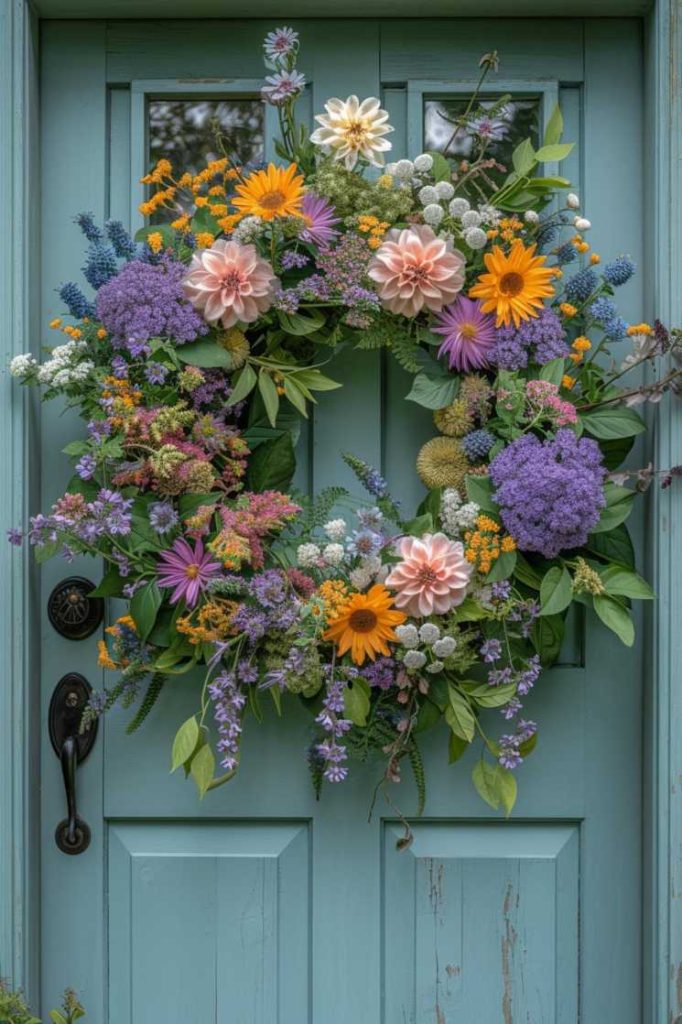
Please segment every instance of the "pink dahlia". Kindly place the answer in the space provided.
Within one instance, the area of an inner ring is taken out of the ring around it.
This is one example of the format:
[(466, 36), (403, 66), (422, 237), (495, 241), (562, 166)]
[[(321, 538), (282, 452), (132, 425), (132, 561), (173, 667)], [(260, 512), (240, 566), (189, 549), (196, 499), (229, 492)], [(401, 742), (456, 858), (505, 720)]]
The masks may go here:
[(448, 355), (450, 369), (463, 372), (485, 368), (490, 365), (489, 357), (496, 345), (495, 318), (483, 313), (479, 302), (460, 295), (456, 302), (442, 310), (436, 321), (437, 325), (432, 328), (433, 332), (444, 336), (444, 340), (439, 349), (438, 356)]
[(158, 582), (161, 587), (174, 587), (170, 602), (175, 603), (184, 598), (189, 607), (193, 607), (209, 581), (221, 572), (221, 565), (213, 560), (211, 554), (204, 550), (202, 541), (198, 538), (194, 549), (182, 538), (178, 538), (170, 550), (163, 552), (159, 559)]
[(431, 227), (424, 225), (416, 225), (404, 230), (392, 229), (374, 256), (368, 271), (369, 276), (377, 285), (377, 291), (385, 307), (391, 312), (411, 317), (416, 316), (424, 307), (437, 312), (454, 299), (463, 287), (465, 260), (462, 254), (453, 248), (452, 243), (436, 236)]
[(183, 283), (184, 292), (194, 307), (202, 312), (208, 324), (216, 324), (219, 320), (226, 329), (238, 323), (251, 323), (271, 306), (277, 280), (269, 262), (259, 257), (253, 244), (241, 245), (237, 242), (219, 239), (209, 248), (193, 254), (189, 269)]
[(463, 602), (473, 569), (472, 565), (466, 560), (462, 543), (452, 541), (444, 533), (426, 534), (421, 538), (406, 536), (399, 541), (398, 550), (402, 560), (395, 566), (385, 581), (386, 586), (396, 591), (395, 606), (414, 617), (445, 613)]

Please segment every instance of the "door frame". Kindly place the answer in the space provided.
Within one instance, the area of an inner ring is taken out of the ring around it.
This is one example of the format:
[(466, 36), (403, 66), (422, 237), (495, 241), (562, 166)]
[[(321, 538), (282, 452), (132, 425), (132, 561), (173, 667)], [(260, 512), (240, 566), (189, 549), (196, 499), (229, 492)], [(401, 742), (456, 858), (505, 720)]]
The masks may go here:
[[(39, 283), (38, 260), (39, 119), (38, 60), (41, 17), (31, 0), (0, 0), (0, 279), (0, 533), (0, 838), (0, 975), (32, 995), (38, 991), (39, 955), (39, 823), (38, 819), (40, 722), (37, 711), (38, 652), (30, 640), (30, 624), (38, 628), (40, 608), (34, 608), (37, 586), (28, 551), (5, 544), (4, 530), (26, 520), (29, 509), (35, 509), (36, 473), (32, 470), (30, 439), (36, 435), (37, 399), (14, 386), (5, 368), (13, 354), (29, 350), (40, 332), (36, 317)], [(652, 666), (645, 707), (644, 1016), (645, 1024), (682, 1024), (682, 686), (675, 686), (675, 666), (682, 665), (682, 590), (674, 568), (682, 563), (682, 503), (678, 486), (664, 491), (656, 488), (648, 503), (649, 545), (647, 556), (659, 597), (646, 625), (646, 663)], [(668, 323), (682, 325), (682, 23), (679, 0), (657, 0), (646, 13), (634, 0), (619, 3), (622, 16), (642, 15), (644, 38), (644, 83), (647, 132), (645, 150), (647, 189), (645, 286), (649, 299), (646, 317), (657, 313)], [(653, 442), (657, 465), (682, 464), (682, 409), (668, 400), (659, 419)], [(586, 11), (568, 10), (562, 0), (543, 0), (542, 14), (614, 14), (612, 0), (591, 0)], [(535, 13), (520, 4), (512, 11), (507, 0), (479, 1), (480, 16)], [(88, 18), (116, 16), (113, 0), (87, 0)], [(51, 18), (72, 16), (73, 0), (44, 0)], [(157, 16), (155, 0), (136, 0), (136, 15)], [(364, 0), (364, 13), (381, 18), (380, 3)], [(425, 0), (425, 11), (444, 16), (440, 0)], [(276, 22), (271, 10), (263, 10), (268, 27)], [(297, 0), (291, 0), (286, 17), (295, 17)], [(213, 17), (226, 13), (223, 5), (216, 3)], [(319, 17), (329, 13), (319, 0)]]

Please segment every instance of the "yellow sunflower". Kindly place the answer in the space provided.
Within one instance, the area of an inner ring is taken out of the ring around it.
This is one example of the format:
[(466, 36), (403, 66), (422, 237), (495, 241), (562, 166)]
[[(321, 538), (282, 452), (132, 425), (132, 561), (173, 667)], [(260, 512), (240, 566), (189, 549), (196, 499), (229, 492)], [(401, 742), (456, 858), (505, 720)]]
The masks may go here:
[(394, 627), (403, 623), (406, 618), (405, 614), (393, 609), (393, 597), (383, 585), (377, 583), (366, 593), (354, 593), (338, 608), (336, 617), (331, 622), (323, 637), (336, 643), (339, 657), (350, 650), (353, 663), (361, 666), (368, 657), (373, 662), (378, 654), (389, 655), (388, 641), (397, 642)]
[(509, 326), (511, 319), (517, 328), (521, 321), (537, 316), (536, 310), (543, 305), (543, 299), (555, 294), (551, 282), (553, 275), (552, 269), (544, 267), (546, 256), (535, 256), (536, 244), (526, 248), (521, 240), (516, 239), (507, 255), (499, 246), (493, 246), (492, 252), (484, 255), (485, 264), (488, 272), (480, 275), (477, 283), (469, 291), (470, 297), (482, 300), (482, 311), (486, 313), (496, 312), (496, 326)]
[(233, 205), (239, 210), (242, 216), (248, 215), (257, 216), (264, 220), (269, 221), (277, 217), (296, 216), (300, 214), (303, 197), (304, 177), (298, 173), (297, 164), (292, 164), (285, 169), (269, 164), (266, 170), (259, 170), (249, 175), (244, 181), (237, 185), (235, 190), (237, 197), (232, 200)]

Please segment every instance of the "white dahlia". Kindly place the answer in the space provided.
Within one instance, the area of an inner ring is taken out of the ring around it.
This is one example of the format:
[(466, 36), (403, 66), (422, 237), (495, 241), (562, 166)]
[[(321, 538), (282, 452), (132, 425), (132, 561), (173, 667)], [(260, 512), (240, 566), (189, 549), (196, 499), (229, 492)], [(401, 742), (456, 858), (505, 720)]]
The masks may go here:
[(357, 96), (353, 95), (344, 101), (337, 98), (330, 99), (325, 105), (326, 114), (316, 115), (315, 120), (321, 125), (311, 135), (311, 141), (333, 157), (338, 162), (343, 162), (347, 169), (352, 170), (361, 156), (377, 168), (384, 165), (384, 153), (391, 149), (391, 143), (383, 137), (395, 129), (387, 123), (389, 113), (382, 109), (377, 98), (371, 97), (360, 102)]

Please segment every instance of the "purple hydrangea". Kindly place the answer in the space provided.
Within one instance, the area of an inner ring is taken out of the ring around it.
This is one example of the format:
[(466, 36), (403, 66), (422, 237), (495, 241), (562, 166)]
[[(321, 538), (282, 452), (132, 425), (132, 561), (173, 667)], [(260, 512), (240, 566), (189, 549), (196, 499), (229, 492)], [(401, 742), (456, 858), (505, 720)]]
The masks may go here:
[(361, 673), (371, 686), (381, 690), (387, 690), (395, 683), (396, 671), (396, 663), (394, 659), (390, 657), (380, 656), (372, 663), (362, 669)]
[(536, 551), (550, 559), (563, 550), (578, 547), (586, 542), (589, 532), (597, 523), (605, 503), (603, 484), (606, 472), (598, 444), (589, 438), (578, 438), (571, 430), (564, 428), (558, 431), (555, 438), (542, 441), (534, 435), (527, 434), (513, 441), (498, 454), (490, 465), (490, 478), (495, 488), (494, 499), (500, 507), (503, 524), (522, 551)]
[(565, 332), (559, 318), (552, 309), (544, 307), (537, 317), (523, 321), (518, 328), (512, 325), (499, 328), (496, 332), (496, 346), (493, 358), (500, 369), (513, 370), (524, 368), (528, 365), (529, 357), (539, 365), (543, 365), (557, 358), (565, 358), (569, 353)]
[(96, 298), (97, 316), (110, 333), (114, 347), (127, 347), (135, 357), (148, 352), (147, 341), (153, 337), (169, 337), (178, 343), (192, 341), (208, 330), (208, 326), (183, 295), (182, 282), (187, 270), (183, 264), (165, 256), (157, 265), (137, 260), (127, 263), (116, 276), (100, 288)]

